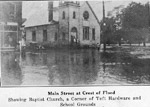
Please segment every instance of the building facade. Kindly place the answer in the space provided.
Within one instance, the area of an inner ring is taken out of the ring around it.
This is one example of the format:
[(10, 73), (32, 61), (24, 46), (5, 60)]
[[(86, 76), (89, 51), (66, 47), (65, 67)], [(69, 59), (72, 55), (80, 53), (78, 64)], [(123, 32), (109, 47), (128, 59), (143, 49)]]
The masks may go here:
[(26, 28), (26, 43), (28, 44), (32, 43), (36, 42), (34, 43), (45, 44), (49, 44), (53, 45), (51, 44), (56, 44), (57, 40), (58, 32), (58, 23), (56, 22), (54, 22), (54, 24), (43, 25), (39, 26), (30, 27)]
[[(31, 17), (31, 19), (27, 20), (24, 25), (25, 25), (26, 31), (26, 41), (28, 45), (31, 42), (35, 42), (45, 44), (43, 43), (48, 43), (52, 45), (54, 44), (57, 45), (75, 45), (77, 44), (82, 46), (83, 45), (94, 45), (98, 43), (100, 44), (100, 24), (98, 19), (92, 8), (88, 2), (84, 2), (81, 6), (80, 2), (74, 2), (68, 1), (70, 2), (65, 1), (67, 2), (59, 2), (59, 6), (56, 8), (53, 7), (53, 3), (51, 2), (48, 3), (48, 13), (47, 11), (46, 15), (42, 15), (43, 16), (42, 18), (43, 20), (36, 22), (32, 24), (29, 25), (29, 23), (32, 19), (37, 20), (36, 18), (34, 19), (35, 16)], [(46, 19), (46, 16), (47, 17), (49, 18)], [(45, 19), (43, 19), (44, 17), (45, 16)], [(40, 21), (41, 23), (41, 24), (39, 23)]]
[(10, 1), (12, 2), (0, 2), (0, 31), (1, 49), (6, 48), (15, 48), (17, 45), (17, 43), (21, 34), (21, 30), (20, 30), (22, 22), (22, 2), (16, 2)]

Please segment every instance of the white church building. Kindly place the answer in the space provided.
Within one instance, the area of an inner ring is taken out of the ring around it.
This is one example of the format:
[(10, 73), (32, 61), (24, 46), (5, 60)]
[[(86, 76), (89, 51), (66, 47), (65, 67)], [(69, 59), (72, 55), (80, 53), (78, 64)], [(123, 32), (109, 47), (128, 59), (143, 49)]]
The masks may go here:
[[(101, 32), (100, 27), (100, 21), (96, 13), (93, 8), (93, 4), (92, 6), (88, 1), (80, 2), (64, 1), (66, 2), (59, 2), (59, 5), (55, 8), (53, 2), (47, 2), (47, 10), (44, 10), (40, 9), (34, 14), (24, 23), (26, 35), (26, 43), (28, 44), (34, 42), (36, 42), (40, 44), (57, 45), (65, 45), (78, 44), (82, 46), (85, 45), (93, 45), (100, 44), (100, 36)], [(102, 10), (102, 7), (97, 8)], [(102, 16), (102, 13), (98, 13), (101, 14)]]

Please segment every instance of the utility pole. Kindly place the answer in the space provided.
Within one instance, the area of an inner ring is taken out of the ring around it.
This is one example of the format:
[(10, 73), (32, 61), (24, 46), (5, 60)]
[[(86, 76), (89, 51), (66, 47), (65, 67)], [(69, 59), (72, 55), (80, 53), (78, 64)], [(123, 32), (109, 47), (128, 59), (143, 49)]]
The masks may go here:
[(103, 6), (103, 26), (102, 24), (103, 30), (103, 34), (102, 32), (103, 40), (103, 50), (105, 53), (106, 47), (106, 41), (105, 32), (106, 28), (105, 30), (106, 25), (105, 20), (105, 5), (104, 1), (102, 2)]
[[(149, 4), (149, 0), (148, 1), (148, 29), (150, 32), (150, 9)], [(143, 45), (146, 46), (146, 44)]]
[[(149, 4), (149, 0), (148, 1), (148, 11), (147, 9), (148, 13), (148, 20), (147, 18), (148, 22), (148, 30), (150, 30), (150, 9)], [(144, 37), (143, 44), (144, 48), (146, 45), (146, 37)]]
[(103, 22), (105, 18), (105, 5), (103, 0)]
[(70, 16), (69, 11), (70, 13), (69, 7), (69, 3), (67, 4), (68, 6), (68, 45), (71, 45), (69, 44), (69, 40), (70, 36), (69, 38), (70, 34), (69, 30), (70, 32), (70, 27), (69, 29), (70, 25), (70, 22), (69, 24), (70, 20)]
[(148, 2), (148, 26), (150, 30), (150, 12), (149, 1)]

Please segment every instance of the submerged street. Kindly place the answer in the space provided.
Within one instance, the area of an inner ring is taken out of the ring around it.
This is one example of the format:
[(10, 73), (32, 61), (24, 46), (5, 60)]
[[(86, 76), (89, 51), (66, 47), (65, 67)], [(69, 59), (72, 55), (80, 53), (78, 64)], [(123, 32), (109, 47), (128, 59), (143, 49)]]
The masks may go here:
[(126, 46), (118, 47), (108, 46), (106, 52), (99, 51), (95, 49), (53, 49), (49, 50), (29, 51), (21, 54), (21, 56), (19, 52), (14, 52), (2, 53), (2, 77), (2, 86), (12, 85), (12, 86), (16, 85), (23, 86), (62, 86), (67, 85), (71, 86), (82, 85), (131, 85), (135, 84), (135, 85), (139, 84), (141, 85), (146, 84), (150, 84), (150, 47)]

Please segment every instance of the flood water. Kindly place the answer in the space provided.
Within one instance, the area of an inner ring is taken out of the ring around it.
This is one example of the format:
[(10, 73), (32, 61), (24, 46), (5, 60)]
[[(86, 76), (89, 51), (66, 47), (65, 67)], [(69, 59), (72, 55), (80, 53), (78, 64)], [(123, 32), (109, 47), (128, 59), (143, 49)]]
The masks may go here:
[(82, 85), (119, 85), (146, 84), (150, 84), (150, 59), (142, 59), (131, 56), (128, 52), (116, 51), (99, 52), (98, 50), (87, 49), (83, 49), (69, 50), (65, 49), (63, 50), (55, 50), (31, 52), (26, 52), (22, 54), (16, 52), (2, 53), (2, 80), (2, 85), (4, 86), (8, 85), (31, 86), (62, 86), (67, 85), (71, 86)]

